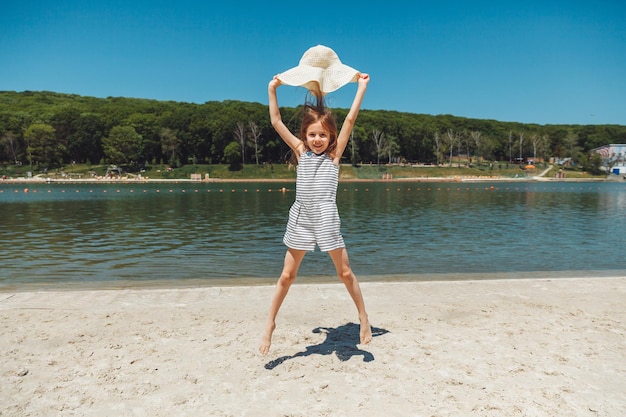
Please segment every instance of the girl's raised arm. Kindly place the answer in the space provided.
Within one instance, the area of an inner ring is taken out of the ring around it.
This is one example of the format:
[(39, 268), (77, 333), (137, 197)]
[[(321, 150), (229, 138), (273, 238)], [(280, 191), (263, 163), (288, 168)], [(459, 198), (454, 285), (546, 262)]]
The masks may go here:
[(366, 89), (370, 79), (368, 74), (359, 74), (357, 91), (350, 109), (344, 121), (340, 132), (337, 139), (337, 145), (333, 159), (335, 164), (339, 165), (341, 158), (346, 147), (358, 115)]
[(287, 145), (298, 155), (299, 155), (303, 148), (303, 142), (294, 135), (292, 133), (283, 122), (278, 105), (276, 89), (282, 84), (276, 76), (269, 82), (268, 88), (269, 104), (269, 111), (271, 123), (275, 130)]

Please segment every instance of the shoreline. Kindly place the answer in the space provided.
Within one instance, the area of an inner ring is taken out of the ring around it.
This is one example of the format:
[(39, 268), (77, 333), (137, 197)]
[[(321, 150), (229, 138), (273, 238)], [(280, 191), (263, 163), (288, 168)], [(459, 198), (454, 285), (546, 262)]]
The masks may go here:
[[(130, 290), (175, 290), (195, 288), (251, 287), (274, 286), (279, 276), (270, 277), (211, 278), (205, 279), (196, 278), (178, 279), (152, 279), (130, 280), (38, 282), (20, 282), (4, 283), (0, 280), (0, 298), (7, 293), (68, 291), (107, 291)], [(569, 270), (565, 271), (515, 271), (509, 272), (437, 273), (377, 275), (358, 275), (359, 283), (377, 284), (394, 283), (422, 283), (426, 282), (445, 283), (480, 281), (514, 280), (513, 281), (540, 279), (588, 279), (617, 278), (626, 277), (626, 270)], [(293, 284), (297, 286), (308, 285), (331, 285), (339, 282), (335, 275), (326, 276), (299, 276)]]
[(0, 406), (1, 415), (128, 415), (161, 417), (174, 415), (257, 416), (424, 416), (469, 415), (512, 417), (523, 415), (613, 417), (626, 412), (626, 393), (618, 382), (626, 377), (626, 310), (623, 303), (626, 292), (626, 276), (614, 277), (505, 279), (478, 281), (373, 282), (361, 283), (375, 337), (369, 345), (358, 344), (358, 326), (353, 304), (341, 283), (293, 286), (281, 310), (270, 353), (264, 357), (256, 352), (274, 286), (261, 286), (61, 291), (36, 291), (0, 294), (0, 344), (3, 402)]
[[(212, 178), (207, 180), (183, 179), (70, 179), (64, 179), (14, 178), (8, 179), (0, 180), (0, 184), (134, 184), (157, 183), (184, 183), (203, 184), (236, 182), (263, 183), (295, 182), (296, 178), (278, 179), (273, 179), (269, 178), (265, 179), (254, 178), (246, 179), (228, 179)], [(437, 182), (448, 183), (471, 182), (584, 182), (624, 182), (619, 179), (615, 180), (604, 178), (555, 178), (535, 177), (520, 177), (516, 178), (508, 177), (420, 177), (381, 179), (339, 178), (339, 183), (366, 182), (395, 183), (393, 182), (430, 183)]]

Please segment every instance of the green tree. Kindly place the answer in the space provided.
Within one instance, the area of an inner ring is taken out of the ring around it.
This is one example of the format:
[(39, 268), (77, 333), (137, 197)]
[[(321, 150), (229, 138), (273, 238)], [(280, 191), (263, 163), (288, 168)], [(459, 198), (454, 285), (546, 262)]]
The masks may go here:
[(180, 158), (178, 153), (180, 145), (180, 141), (177, 136), (177, 133), (173, 130), (169, 128), (162, 128), (160, 135), (160, 140), (163, 154), (167, 159), (170, 166), (178, 167), (180, 163)]
[(400, 149), (397, 139), (393, 136), (388, 136), (387, 139), (385, 146), (385, 149), (388, 154), (388, 162), (390, 165), (393, 161), (394, 156), (397, 156)]
[(189, 131), (189, 139), (187, 143), (188, 152), (191, 154), (196, 155), (199, 161), (204, 162), (211, 162), (213, 159), (210, 151), (212, 142), (212, 133), (210, 122), (210, 114), (206, 108), (199, 107), (193, 116), (188, 127)]
[(161, 156), (161, 138), (160, 133), (162, 128), (159, 124), (155, 115), (150, 113), (146, 114), (142, 113), (134, 113), (127, 118), (124, 124), (126, 124), (134, 127), (136, 132), (142, 137), (142, 153), (140, 161), (148, 161), (162, 157)]
[(437, 166), (441, 165), (443, 160), (443, 155), (445, 151), (444, 145), (445, 146), (444, 142), (439, 133), (440, 132), (434, 132), (434, 154), (435, 152)]
[(0, 161), (5, 160), (11, 160), (15, 164), (19, 164), (18, 156), (19, 150), (19, 146), (16, 135), (10, 131), (6, 131), (0, 138), (0, 144), (1, 148), (0, 157)]
[(229, 169), (233, 171), (239, 170), (243, 169), (240, 160), (241, 152), (240, 145), (237, 141), (232, 141), (225, 147), (224, 152), (224, 157), (227, 163), (229, 163)]
[(78, 123), (78, 127), (76, 133), (70, 139), (68, 143), (68, 154), (75, 160), (79, 161), (86, 160), (92, 164), (97, 164), (103, 158), (103, 149), (102, 142), (105, 132), (105, 124), (97, 114), (82, 114)]
[[(66, 150), (74, 150), (77, 148), (72, 144), (74, 143), (80, 117), (80, 111), (74, 107), (70, 107), (66, 108), (62, 108), (50, 118), (50, 124), (55, 128), (56, 141), (62, 144), (66, 147)], [(69, 159), (82, 162), (82, 158), (74, 153), (69, 155), (68, 154)]]
[(572, 158), (572, 161), (579, 163), (585, 159), (585, 155), (583, 153), (583, 149), (577, 145), (578, 141), (578, 136), (574, 133), (570, 133), (564, 140), (563, 144), (565, 151), (565, 156)]
[(242, 164), (245, 164), (245, 156), (246, 138), (246, 134), (245, 127), (243, 122), (238, 122), (235, 127), (233, 134), (240, 146), (241, 156), (242, 160)]
[(29, 126), (24, 133), (24, 137), (26, 141), (28, 158), (31, 165), (36, 164), (40, 164), (44, 166), (56, 166), (62, 163), (62, 157), (65, 151), (65, 146), (57, 142), (54, 128), (47, 124), (37, 123)]
[(593, 175), (599, 175), (603, 173), (609, 173), (602, 170), (602, 166), (603, 168), (603, 163), (601, 155), (597, 152), (593, 152), (593, 153), (590, 157), (586, 159), (586, 161), (583, 165), (583, 169), (589, 172)]
[[(481, 153), (482, 135), (480, 131), (476, 130), (473, 130), (469, 132), (469, 139), (471, 139), (473, 145), (475, 150), (476, 162), (479, 163), (483, 155)], [(469, 153), (468, 151), (469, 162), (471, 165), (471, 156), (470, 158)]]
[(143, 148), (142, 143), (142, 137), (135, 130), (133, 126), (116, 126), (112, 128), (108, 137), (103, 138), (103, 147), (105, 155), (109, 162), (118, 165), (132, 165), (139, 160)]
[[(240, 122), (245, 120), (245, 141), (242, 146), (253, 150), (251, 140), (259, 133), (254, 159), (283, 163), (291, 151), (270, 125), (266, 105), (236, 101), (208, 102), (203, 104), (168, 102), (145, 99), (110, 97), (105, 99), (50, 92), (21, 92), (1, 91), (0, 96), (0, 161), (21, 163), (31, 160), (35, 163), (42, 162), (37, 151), (28, 158), (28, 144), (24, 135), (28, 127), (34, 124), (47, 124), (55, 129), (54, 149), (66, 148), (59, 163), (88, 161), (95, 164), (104, 158), (103, 139), (110, 136), (115, 126), (133, 126), (141, 138), (141, 156), (132, 155), (131, 159), (140, 162), (147, 160), (167, 160), (162, 151), (161, 132), (163, 128), (172, 129), (179, 141), (176, 158), (183, 163), (195, 162), (218, 163), (225, 161), (225, 148), (230, 142), (239, 140), (234, 132)], [(450, 115), (427, 115), (384, 110), (370, 110), (362, 109), (350, 146), (350, 155), (346, 151), (345, 158), (353, 163), (376, 162), (378, 158), (376, 144), (371, 134), (374, 130), (384, 133), (384, 139), (396, 138), (399, 150), (391, 155), (412, 162), (434, 162), (445, 163), (451, 152), (458, 155), (466, 151), (474, 158), (505, 161), (532, 155), (545, 158), (570, 156), (582, 163), (591, 149), (611, 143), (626, 143), (626, 126), (614, 125), (541, 125), (466, 118)], [(294, 108), (281, 108), (282, 118), (292, 131), (299, 131), (302, 106)], [(450, 146), (446, 132), (459, 134), (463, 141)], [(348, 110), (344, 108), (332, 108), (339, 122), (344, 120)], [(244, 155), (240, 148), (241, 159), (249, 163), (254, 154)], [(476, 143), (476, 137), (469, 132), (480, 132), (480, 143)], [(249, 123), (254, 123), (259, 129), (252, 133)], [(388, 149), (383, 157), (388, 157)]]

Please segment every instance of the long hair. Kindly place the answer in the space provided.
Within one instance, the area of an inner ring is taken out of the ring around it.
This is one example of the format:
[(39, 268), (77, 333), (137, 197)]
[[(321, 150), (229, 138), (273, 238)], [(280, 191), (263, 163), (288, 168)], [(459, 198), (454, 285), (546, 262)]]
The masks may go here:
[(337, 146), (337, 125), (336, 120), (330, 109), (325, 106), (324, 100), (321, 95), (313, 94), (313, 100), (307, 99), (304, 105), (303, 112), (302, 122), (300, 130), (300, 140), (302, 140), (307, 150), (306, 133), (309, 126), (314, 123), (320, 122), (324, 128), (329, 132), (329, 145), (325, 153), (333, 156)]

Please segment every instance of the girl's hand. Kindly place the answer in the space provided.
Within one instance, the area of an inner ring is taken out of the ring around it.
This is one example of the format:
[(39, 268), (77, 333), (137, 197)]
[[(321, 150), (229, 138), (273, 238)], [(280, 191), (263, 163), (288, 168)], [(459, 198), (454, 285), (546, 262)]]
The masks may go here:
[(269, 87), (274, 88), (274, 89), (281, 85), (282, 84), (280, 80), (278, 79), (278, 75), (275, 75), (271, 81), (269, 83)]
[(365, 73), (359, 73), (358, 84), (361, 85), (365, 86), (369, 83), (370, 79), (369, 74)]

